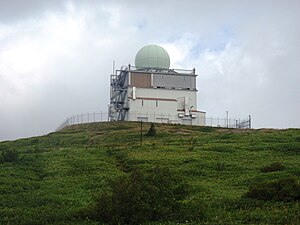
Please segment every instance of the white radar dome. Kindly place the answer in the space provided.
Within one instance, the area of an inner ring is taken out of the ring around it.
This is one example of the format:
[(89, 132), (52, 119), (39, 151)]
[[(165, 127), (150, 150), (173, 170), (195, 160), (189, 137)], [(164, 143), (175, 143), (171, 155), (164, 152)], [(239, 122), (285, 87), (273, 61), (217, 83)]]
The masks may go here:
[(170, 59), (169, 55), (165, 49), (157, 45), (147, 45), (140, 49), (137, 54), (135, 58), (135, 64), (136, 68), (152, 68), (169, 69), (170, 65)]

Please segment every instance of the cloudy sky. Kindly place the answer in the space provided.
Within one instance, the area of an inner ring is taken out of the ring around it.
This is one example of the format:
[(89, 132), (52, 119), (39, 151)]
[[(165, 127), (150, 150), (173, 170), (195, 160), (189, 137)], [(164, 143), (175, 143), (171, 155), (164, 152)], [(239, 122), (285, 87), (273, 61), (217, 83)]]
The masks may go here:
[(198, 108), (207, 112), (207, 116), (224, 117), (227, 110), (232, 117), (246, 117), (251, 113), (254, 128), (268, 127), (277, 128), (300, 127), (300, 0), (243, 1), (237, 0), (218, 1), (214, 0), (200, 1), (148, 1), (130, 0), (126, 1), (26, 0), (0, 0), (0, 140), (4, 140), (45, 134), (54, 130), (67, 116), (83, 112), (106, 111), (109, 100), (109, 76), (112, 71), (112, 63), (115, 59), (117, 68), (134, 62), (135, 54), (144, 45), (154, 43), (163, 46), (170, 54), (172, 68), (196, 68), (198, 75), (197, 85), (198, 89)]

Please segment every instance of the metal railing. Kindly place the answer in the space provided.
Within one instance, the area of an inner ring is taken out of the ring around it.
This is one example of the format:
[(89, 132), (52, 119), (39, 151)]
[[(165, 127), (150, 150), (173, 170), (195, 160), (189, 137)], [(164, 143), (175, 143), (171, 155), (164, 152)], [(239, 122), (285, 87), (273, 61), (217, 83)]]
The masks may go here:
[[(56, 131), (60, 130), (67, 126), (86, 123), (100, 122), (109, 121), (109, 116), (107, 112), (95, 112), (91, 113), (78, 114), (71, 116), (66, 119), (57, 127)], [(206, 115), (205, 119), (205, 126), (217, 127), (232, 128), (251, 128), (251, 115), (246, 119), (233, 118), (215, 117), (207, 117)], [(138, 121), (142, 120), (147, 123), (147, 120), (143, 120), (143, 118), (147, 118), (151, 115), (155, 117), (154, 122), (163, 123), (169, 123), (174, 124), (178, 123), (178, 115), (162, 114), (150, 114), (138, 114), (135, 120)]]
[(156, 73), (157, 72), (161, 73), (162, 72), (172, 74), (180, 74), (195, 75), (196, 72), (195, 69), (165, 69), (161, 68), (143, 67), (138, 67), (130, 65), (126, 66), (122, 66), (121, 69), (116, 71), (123, 71), (127, 70), (132, 71), (144, 71)]

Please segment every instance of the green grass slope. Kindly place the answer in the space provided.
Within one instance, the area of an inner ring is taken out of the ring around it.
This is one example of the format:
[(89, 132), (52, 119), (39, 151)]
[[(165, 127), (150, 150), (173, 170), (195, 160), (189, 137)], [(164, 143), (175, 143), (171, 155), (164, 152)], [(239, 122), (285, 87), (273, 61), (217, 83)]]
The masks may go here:
[[(99, 224), (96, 220), (78, 216), (95, 201), (95, 197), (109, 188), (109, 183), (121, 175), (129, 171), (131, 167), (142, 168), (149, 168), (158, 165), (165, 166), (178, 173), (189, 185), (192, 191), (189, 198), (200, 199), (205, 206), (205, 217), (201, 223), (206, 224), (300, 224), (300, 210), (299, 201), (271, 201), (251, 200), (243, 197), (251, 185), (276, 179), (292, 176), (299, 180), (300, 176), (300, 129), (274, 130), (263, 129), (259, 130), (245, 130), (175, 125), (156, 124), (157, 135), (153, 137), (143, 136), (143, 145), (140, 147), (140, 124), (135, 122), (107, 122), (86, 124), (68, 127), (59, 132), (52, 133), (44, 136), (5, 142), (0, 142), (0, 152), (11, 151), (16, 151), (18, 155), (18, 160), (1, 160), (0, 165), (0, 224)], [(262, 168), (277, 162), (284, 166), (280, 170), (271, 172), (261, 172)], [(151, 125), (145, 122), (143, 129), (145, 134)]]

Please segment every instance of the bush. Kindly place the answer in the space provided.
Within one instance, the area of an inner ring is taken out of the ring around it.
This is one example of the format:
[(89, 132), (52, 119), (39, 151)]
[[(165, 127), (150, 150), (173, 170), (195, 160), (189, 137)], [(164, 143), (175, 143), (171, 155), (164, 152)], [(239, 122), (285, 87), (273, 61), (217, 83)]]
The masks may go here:
[(193, 138), (190, 138), (188, 142), (189, 145), (188, 150), (190, 151), (194, 150), (194, 146), (195, 147), (197, 143), (197, 139)]
[(262, 168), (261, 167), (261, 172), (266, 173), (271, 172), (280, 171), (284, 170), (285, 166), (282, 164), (278, 162), (274, 162), (276, 163), (273, 163), (269, 165)]
[(146, 135), (147, 136), (155, 136), (156, 135), (156, 131), (154, 123), (151, 123), (151, 125)]
[(5, 150), (1, 153), (0, 157), (0, 161), (1, 163), (6, 162), (14, 162), (18, 161), (18, 152), (15, 150)]
[(96, 201), (96, 202), (93, 208), (90, 213), (89, 213), (92, 218), (105, 222), (109, 222), (112, 216), (112, 211), (113, 205), (112, 200), (112, 196), (111, 194), (107, 192), (103, 192)]
[(288, 177), (290, 178), (284, 178), (276, 180), (266, 183), (259, 183), (251, 187), (247, 193), (245, 195), (246, 198), (250, 198), (255, 199), (269, 201), (273, 200), (274, 201), (296, 201), (300, 200), (300, 185), (296, 178), (292, 177)]
[[(100, 195), (92, 211), (91, 217), (105, 223), (114, 224), (139, 224), (152, 221), (180, 221), (190, 219), (195, 220), (201, 216), (201, 207), (195, 208), (188, 204), (181, 203), (188, 193), (187, 188), (180, 178), (172, 173), (168, 168), (156, 167), (147, 171), (141, 171), (135, 170), (129, 175), (125, 175), (119, 178), (111, 184), (111, 193), (105, 192)], [(194, 202), (193, 206), (198, 206)]]
[(224, 171), (225, 169), (225, 163), (220, 163), (220, 162), (216, 164), (216, 170), (219, 171)]

